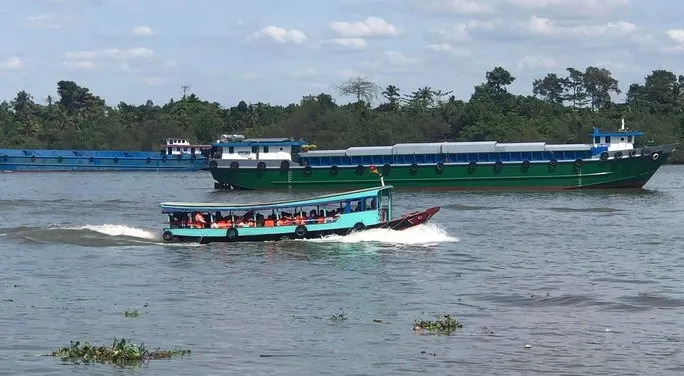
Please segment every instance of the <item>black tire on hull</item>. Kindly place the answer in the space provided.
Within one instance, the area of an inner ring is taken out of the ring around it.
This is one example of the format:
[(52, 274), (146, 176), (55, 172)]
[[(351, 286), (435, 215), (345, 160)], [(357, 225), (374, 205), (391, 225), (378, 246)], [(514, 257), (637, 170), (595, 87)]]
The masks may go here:
[(351, 231), (362, 231), (366, 229), (367, 228), (366, 225), (361, 222), (357, 222), (353, 227)]
[(173, 234), (169, 231), (165, 231), (162, 236), (164, 240), (168, 242), (169, 241), (173, 240)]
[(226, 237), (230, 243), (231, 242), (236, 241), (238, 237), (238, 232), (236, 228), (232, 227), (233, 228), (229, 228), (226, 232)]
[(302, 225), (298, 225), (295, 230), (295, 234), (297, 238), (303, 238), (307, 235), (308, 231), (306, 227), (307, 226)]

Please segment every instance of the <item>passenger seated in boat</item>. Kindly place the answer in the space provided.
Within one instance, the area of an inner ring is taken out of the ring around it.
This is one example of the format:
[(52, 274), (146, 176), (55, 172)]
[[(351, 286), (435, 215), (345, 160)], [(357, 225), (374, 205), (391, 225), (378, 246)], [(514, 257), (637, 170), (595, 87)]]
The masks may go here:
[(172, 214), (170, 217), (170, 227), (172, 228), (176, 228), (181, 226), (182, 224), (182, 220), (179, 216), (178, 214)]
[(360, 212), (362, 207), (361, 200), (357, 200), (356, 203), (356, 207), (352, 210), (355, 212)]
[(189, 226), (195, 228), (203, 228), (206, 226), (207, 222), (202, 214), (198, 212), (194, 212), (196, 213), (193, 213), (191, 219), (188, 223)]
[(375, 210), (376, 208), (376, 200), (377, 199), (374, 198), (370, 199), (366, 206), (366, 210)]

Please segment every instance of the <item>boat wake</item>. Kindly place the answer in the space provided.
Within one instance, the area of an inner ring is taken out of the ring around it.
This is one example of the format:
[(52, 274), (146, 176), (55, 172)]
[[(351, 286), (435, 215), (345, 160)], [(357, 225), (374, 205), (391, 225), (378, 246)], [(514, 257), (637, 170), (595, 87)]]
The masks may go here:
[(101, 247), (164, 244), (159, 234), (149, 230), (122, 225), (112, 224), (104, 224), (102, 225), (64, 226), (34, 227), (20, 227), (16, 228), (0, 229), (0, 236), (4, 236), (14, 238), (24, 242), (47, 244), (59, 243), (86, 246), (99, 246)]
[(433, 224), (425, 224), (400, 231), (385, 229), (373, 229), (359, 232), (355, 232), (345, 236), (333, 235), (317, 239), (308, 239), (302, 241), (312, 242), (335, 243), (358, 243), (369, 242), (400, 245), (413, 245), (428, 246), (440, 243), (459, 242), (458, 238), (450, 236), (445, 230)]

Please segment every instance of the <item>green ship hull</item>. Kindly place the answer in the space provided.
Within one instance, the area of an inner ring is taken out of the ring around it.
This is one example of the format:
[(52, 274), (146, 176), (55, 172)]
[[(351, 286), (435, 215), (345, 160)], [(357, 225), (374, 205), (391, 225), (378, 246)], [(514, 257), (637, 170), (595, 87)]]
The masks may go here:
[[(588, 189), (642, 188), (674, 151), (674, 145), (653, 146), (649, 155), (628, 156), (603, 160), (598, 158), (586, 159), (579, 164), (572, 160), (562, 160), (555, 163), (538, 161), (525, 164), (518, 162), (481, 162), (474, 165), (466, 163), (423, 164), (417, 167), (408, 165), (392, 165), (389, 169), (377, 166), (378, 171), (382, 173), (384, 182), (398, 189), (477, 190), (553, 190)], [(246, 167), (232, 168), (215, 164), (210, 170), (215, 181), (215, 188), (255, 190), (335, 190), (369, 188), (377, 185), (379, 176), (365, 166), (361, 170), (357, 166), (317, 167), (292, 166), (288, 168), (270, 167)]]

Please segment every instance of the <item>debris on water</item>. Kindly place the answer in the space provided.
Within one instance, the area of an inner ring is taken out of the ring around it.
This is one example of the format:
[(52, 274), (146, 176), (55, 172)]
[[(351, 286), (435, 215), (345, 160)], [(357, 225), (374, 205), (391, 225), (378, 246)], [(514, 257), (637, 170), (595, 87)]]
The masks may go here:
[(191, 350), (183, 349), (150, 351), (142, 344), (139, 346), (123, 339), (119, 340), (115, 339), (113, 343), (110, 347), (102, 346), (92, 346), (88, 342), (72, 341), (70, 346), (57, 349), (48, 355), (58, 357), (66, 361), (72, 361), (76, 363), (87, 363), (91, 362), (110, 363), (121, 365), (134, 364), (150, 360), (163, 359), (190, 354)]
[(437, 320), (433, 321), (425, 320), (415, 320), (413, 330), (416, 331), (421, 331), (425, 330), (433, 333), (449, 335), (457, 329), (462, 328), (462, 324), (454, 319), (452, 315), (448, 314), (442, 315), (437, 315)]
[(126, 317), (139, 317), (140, 315), (140, 314), (139, 310), (135, 309), (137, 310), (127, 310), (123, 311), (123, 315)]
[(384, 321), (381, 319), (374, 319), (373, 322), (377, 323), (381, 323)]
[(530, 349), (532, 346), (528, 344), (527, 343), (524, 347), (526, 348), (524, 349)]
[(340, 313), (333, 315), (330, 318), (330, 320), (335, 322), (338, 321), (342, 321), (347, 320), (347, 318), (344, 312), (340, 308)]

